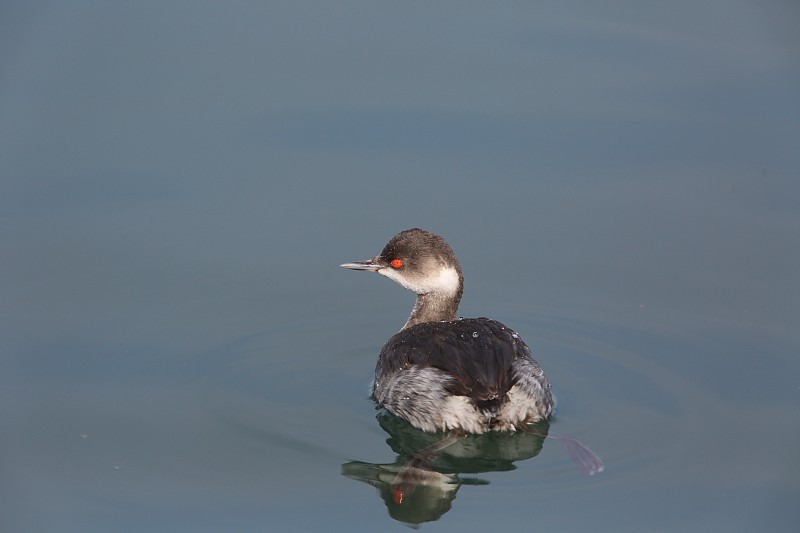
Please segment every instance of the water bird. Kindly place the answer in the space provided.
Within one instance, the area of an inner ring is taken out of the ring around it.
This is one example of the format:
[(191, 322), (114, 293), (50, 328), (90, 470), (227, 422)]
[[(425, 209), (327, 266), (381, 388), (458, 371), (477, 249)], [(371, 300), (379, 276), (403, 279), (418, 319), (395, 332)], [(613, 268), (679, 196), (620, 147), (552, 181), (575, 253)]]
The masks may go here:
[(379, 254), (371, 259), (341, 264), (342, 268), (379, 273), (417, 294), (411, 314), (402, 329), (388, 340), (380, 352), (376, 366), (372, 397), (387, 411), (426, 432), (455, 431), (478, 434), (490, 431), (517, 431), (549, 417), (554, 405), (550, 384), (530, 350), (517, 333), (498, 321), (486, 318), (457, 318), (456, 314), (463, 293), (464, 277), (458, 261), (451, 247), (444, 238), (430, 231), (414, 228), (403, 231), (392, 237)]

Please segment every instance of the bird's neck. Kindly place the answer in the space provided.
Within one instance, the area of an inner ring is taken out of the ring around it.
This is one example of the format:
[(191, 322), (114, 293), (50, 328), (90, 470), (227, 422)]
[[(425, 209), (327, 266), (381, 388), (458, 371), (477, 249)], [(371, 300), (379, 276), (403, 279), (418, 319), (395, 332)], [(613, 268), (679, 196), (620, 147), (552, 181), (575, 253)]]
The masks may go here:
[(463, 291), (462, 283), (459, 283), (459, 287), (456, 293), (452, 294), (435, 293), (418, 294), (414, 307), (408, 320), (402, 329), (408, 328), (419, 323), (441, 321), (451, 321), (456, 319), (456, 315)]

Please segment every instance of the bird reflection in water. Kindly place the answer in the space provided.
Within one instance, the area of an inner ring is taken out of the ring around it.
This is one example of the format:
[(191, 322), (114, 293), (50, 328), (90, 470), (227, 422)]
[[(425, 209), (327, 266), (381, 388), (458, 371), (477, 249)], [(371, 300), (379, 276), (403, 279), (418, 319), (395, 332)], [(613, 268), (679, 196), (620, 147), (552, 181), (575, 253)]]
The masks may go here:
[[(412, 525), (435, 521), (449, 511), (461, 485), (487, 485), (488, 481), (471, 475), (491, 472), (508, 471), (516, 468), (514, 463), (532, 458), (539, 454), (549, 431), (549, 423), (545, 421), (530, 425), (526, 430), (514, 432), (489, 432), (478, 435), (453, 432), (436, 434), (423, 432), (402, 419), (381, 410), (377, 416), (380, 425), (389, 435), (387, 442), (397, 456), (395, 462), (390, 464), (376, 464), (354, 461), (342, 465), (342, 475), (375, 486), (393, 519)], [(588, 476), (603, 471), (603, 463), (592, 451), (571, 437), (549, 434), (549, 438), (559, 440), (579, 468)]]

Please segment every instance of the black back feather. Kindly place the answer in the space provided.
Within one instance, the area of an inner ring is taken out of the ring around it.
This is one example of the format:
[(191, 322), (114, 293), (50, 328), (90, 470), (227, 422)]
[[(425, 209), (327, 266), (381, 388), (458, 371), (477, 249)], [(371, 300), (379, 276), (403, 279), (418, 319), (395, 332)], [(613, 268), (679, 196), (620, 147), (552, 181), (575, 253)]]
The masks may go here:
[(514, 384), (512, 364), (515, 359), (530, 358), (530, 351), (521, 339), (510, 329), (499, 322), (485, 318), (472, 318), (453, 321), (421, 323), (400, 331), (387, 341), (380, 353), (376, 369), (376, 381), (380, 381), (383, 377), (413, 365), (438, 368), (448, 373), (452, 378), (445, 387), (450, 394), (471, 397), (480, 408), (490, 409), (503, 400), (507, 392)]

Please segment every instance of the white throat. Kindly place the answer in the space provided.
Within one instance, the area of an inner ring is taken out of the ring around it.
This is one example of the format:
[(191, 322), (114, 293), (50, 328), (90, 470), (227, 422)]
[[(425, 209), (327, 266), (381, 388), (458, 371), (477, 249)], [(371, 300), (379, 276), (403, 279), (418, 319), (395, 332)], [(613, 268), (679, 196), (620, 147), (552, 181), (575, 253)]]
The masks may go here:
[(407, 289), (419, 294), (439, 294), (443, 296), (453, 296), (458, 292), (460, 283), (458, 271), (452, 267), (446, 267), (439, 269), (435, 276), (415, 278), (410, 279), (401, 275), (398, 271), (390, 267), (379, 269), (378, 273), (396, 282)]

